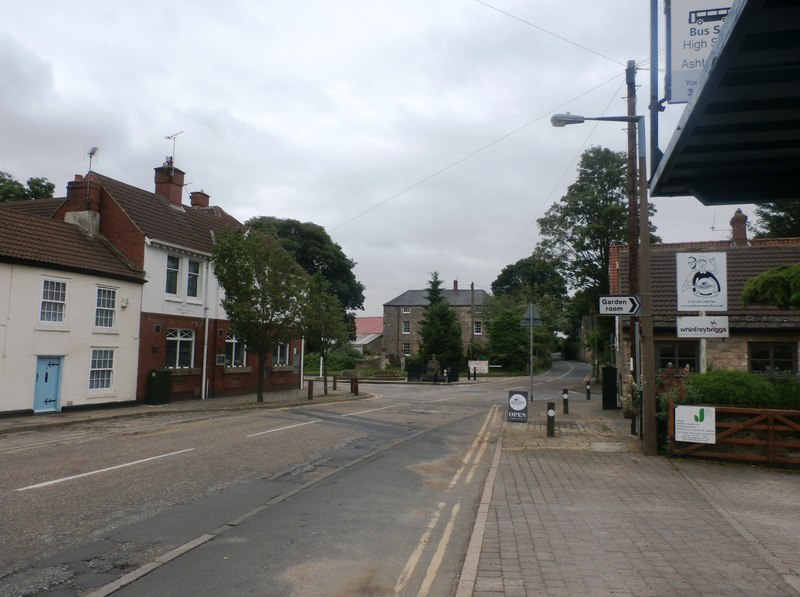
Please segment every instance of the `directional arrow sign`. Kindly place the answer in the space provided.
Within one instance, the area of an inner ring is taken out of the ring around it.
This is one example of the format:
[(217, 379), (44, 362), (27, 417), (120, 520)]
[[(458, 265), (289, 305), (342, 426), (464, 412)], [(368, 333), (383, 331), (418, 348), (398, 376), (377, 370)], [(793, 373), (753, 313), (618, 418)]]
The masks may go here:
[(637, 315), (640, 307), (640, 298), (633, 296), (603, 296), (599, 298), (599, 306), (598, 315), (623, 316), (633, 316)]

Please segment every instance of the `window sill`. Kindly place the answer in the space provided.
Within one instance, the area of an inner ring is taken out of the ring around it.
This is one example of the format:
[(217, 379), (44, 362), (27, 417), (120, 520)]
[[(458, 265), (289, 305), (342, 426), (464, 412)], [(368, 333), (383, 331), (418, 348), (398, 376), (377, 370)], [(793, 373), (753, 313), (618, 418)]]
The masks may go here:
[(37, 331), (67, 332), (71, 331), (70, 328), (65, 325), (48, 325), (39, 323), (33, 328)]
[(165, 370), (170, 372), (173, 377), (180, 376), (189, 376), (196, 375), (200, 374), (200, 368), (166, 368)]
[(275, 372), (292, 372), (294, 371), (294, 367), (290, 365), (283, 365), (279, 366), (274, 366), (270, 369)]
[(247, 374), (252, 372), (252, 367), (246, 366), (240, 367), (225, 367), (223, 370), (223, 374)]
[(92, 333), (97, 334), (114, 335), (118, 335), (121, 333), (115, 328), (93, 328)]

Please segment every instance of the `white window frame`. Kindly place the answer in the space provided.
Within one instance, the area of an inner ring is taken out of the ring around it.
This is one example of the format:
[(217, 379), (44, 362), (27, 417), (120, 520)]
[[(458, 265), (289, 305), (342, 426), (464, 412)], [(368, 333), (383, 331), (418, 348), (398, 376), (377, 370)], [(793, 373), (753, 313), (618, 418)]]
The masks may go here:
[[(166, 259), (165, 274), (165, 294), (173, 296), (178, 296), (180, 293), (180, 280), (181, 258), (175, 255), (168, 254)], [(177, 261), (177, 268), (170, 266), (171, 259)]]
[(402, 313), (407, 314), (411, 313), (411, 307), (409, 306), (405, 306), (403, 307), (402, 308)]
[(402, 353), (406, 356), (410, 356), (411, 354), (411, 344), (407, 342), (402, 344)]
[[(244, 342), (240, 340), (234, 335), (228, 332), (226, 336), (225, 359), (225, 366), (230, 368), (247, 367), (247, 355), (246, 346)], [(241, 354), (241, 363), (237, 364), (236, 361), (236, 356), (239, 351)]]
[(41, 299), (39, 313), (39, 323), (46, 325), (66, 326), (67, 320), (68, 280), (50, 277), (46, 277), (42, 279), (41, 294)]
[(478, 336), (482, 335), (482, 321), (474, 321), (473, 324), (473, 335)]
[(272, 356), (272, 367), (286, 367), (291, 366), (290, 347), (288, 343), (279, 343), (273, 351)]
[[(174, 363), (166, 362), (165, 367), (171, 369), (180, 369), (193, 368), (194, 364), (195, 333), (193, 329), (169, 328), (166, 333), (166, 337), (167, 347), (172, 343), (176, 345), (174, 356)], [(181, 365), (181, 351), (182, 345), (189, 342), (189, 365)], [(167, 348), (165, 356), (169, 357), (171, 351)]]
[[(187, 259), (186, 273), (186, 296), (195, 299), (200, 296), (201, 265), (200, 261), (193, 259)], [(196, 265), (196, 271), (192, 271), (192, 264)]]
[(103, 347), (91, 348), (89, 368), (88, 385), (89, 392), (105, 392), (113, 390), (114, 378), (114, 368), (115, 352), (114, 348)]
[(406, 320), (402, 322), (402, 334), (407, 335), (411, 334), (411, 322), (407, 320)]
[(113, 287), (97, 285), (96, 290), (96, 301), (94, 327), (102, 329), (113, 329), (116, 327), (117, 315), (117, 288)]

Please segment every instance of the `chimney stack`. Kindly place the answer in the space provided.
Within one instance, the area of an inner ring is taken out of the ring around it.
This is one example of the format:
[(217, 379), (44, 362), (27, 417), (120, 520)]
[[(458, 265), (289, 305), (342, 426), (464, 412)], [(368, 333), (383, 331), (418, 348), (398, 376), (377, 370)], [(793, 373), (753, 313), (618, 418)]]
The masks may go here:
[(172, 157), (168, 156), (162, 167), (155, 168), (155, 193), (167, 198), (171, 205), (179, 208), (182, 207), (182, 199), (185, 173), (179, 169), (175, 168)]
[(192, 207), (196, 207), (205, 208), (209, 207), (210, 200), (210, 196), (201, 190), (191, 192), (190, 197), (190, 202)]
[(741, 209), (737, 209), (734, 215), (730, 221), (732, 232), (732, 242), (733, 246), (742, 246), (740, 247), (748, 246), (747, 231), (747, 216), (743, 213)]
[(453, 289), (454, 291), (458, 291), (458, 280), (454, 280), (453, 283)]

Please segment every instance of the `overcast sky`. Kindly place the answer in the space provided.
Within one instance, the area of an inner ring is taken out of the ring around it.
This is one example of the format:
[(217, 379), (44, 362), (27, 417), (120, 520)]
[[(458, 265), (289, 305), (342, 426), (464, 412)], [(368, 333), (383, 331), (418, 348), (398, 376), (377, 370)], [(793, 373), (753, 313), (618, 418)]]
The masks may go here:
[[(624, 67), (629, 58), (640, 64), (638, 110), (645, 112), (649, 96), (649, 2), (625, 0), (336, 0), (188, 0), (128, 2), (44, 0), (6, 3), (0, 27), (0, 168), (23, 182), (33, 175), (49, 178), (60, 197), (75, 174), (88, 171), (88, 148), (100, 147), (92, 169), (121, 181), (153, 191), (153, 170), (174, 152), (169, 136), (176, 133), (175, 164), (186, 172), (187, 192), (204, 189), (215, 203), (242, 221), (262, 214), (318, 223), (356, 263), (356, 276), (366, 287), (365, 315), (381, 315), (383, 304), (408, 289), (424, 288), (434, 270), (446, 283), (487, 289), (505, 266), (529, 255), (539, 238), (536, 222), (575, 179), (578, 156), (594, 144), (625, 152), (627, 140), (621, 124), (599, 123), (556, 129), (549, 124), (550, 114), (624, 115)], [(666, 242), (726, 238), (734, 206), (705, 208), (694, 198), (655, 198), (657, 231)], [(665, 149), (684, 106), (672, 105), (662, 114), (660, 146)], [(753, 221), (752, 206), (741, 206)]]

